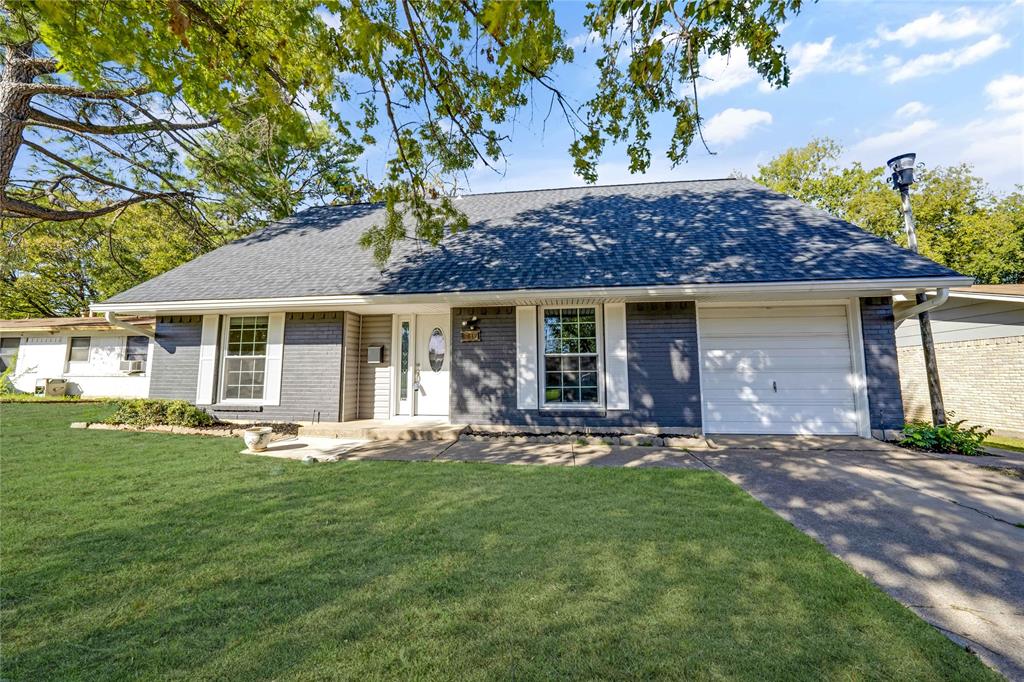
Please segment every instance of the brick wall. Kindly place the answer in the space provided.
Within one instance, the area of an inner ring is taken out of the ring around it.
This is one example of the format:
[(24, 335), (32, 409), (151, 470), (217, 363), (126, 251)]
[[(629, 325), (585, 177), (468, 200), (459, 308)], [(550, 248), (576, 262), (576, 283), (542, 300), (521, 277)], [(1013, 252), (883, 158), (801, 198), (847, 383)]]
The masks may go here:
[(886, 435), (880, 432), (902, 428), (904, 421), (903, 407), (901, 393), (899, 360), (896, 345), (892, 299), (888, 297), (860, 299), (860, 309), (865, 358), (865, 365), (871, 430), (878, 436)]
[[(286, 315), (282, 364), (281, 402), (279, 406), (264, 406), (257, 412), (209, 408), (218, 418), (284, 421), (310, 421), (318, 415), (322, 421), (338, 421), (340, 412), (343, 313), (323, 313), (290, 313)], [(202, 318), (198, 316), (158, 318), (150, 397), (195, 400), (198, 373)]]
[[(540, 410), (519, 410), (516, 406), (516, 335), (514, 307), (457, 308), (452, 309), (452, 329), (453, 347), (450, 413), (452, 422), (541, 426), (655, 426), (699, 429), (701, 424), (695, 307), (691, 301), (666, 303), (628, 304), (626, 308), (630, 411), (547, 412)], [(460, 338), (461, 322), (474, 315), (480, 318), (481, 342), (463, 343)]]
[[(1004, 435), (1024, 437), (1024, 335), (1000, 338), (941, 343), (936, 345), (936, 355), (945, 408), (955, 413), (955, 419), (966, 419), (968, 423), (991, 428)], [(899, 358), (904, 405), (908, 419), (930, 421), (931, 415), (922, 348), (918, 345), (900, 347)]]

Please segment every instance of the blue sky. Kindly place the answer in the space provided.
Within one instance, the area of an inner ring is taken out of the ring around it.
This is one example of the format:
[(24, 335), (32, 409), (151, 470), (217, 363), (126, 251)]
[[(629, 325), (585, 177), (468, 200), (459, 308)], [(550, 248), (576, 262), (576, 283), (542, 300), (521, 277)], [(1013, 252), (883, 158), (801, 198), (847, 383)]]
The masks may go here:
[[(664, 157), (670, 128), (665, 120), (655, 128), (652, 168), (645, 176), (630, 175), (624, 152), (611, 148), (601, 163), (599, 184), (729, 176), (733, 170), (752, 175), (757, 166), (788, 147), (802, 145), (815, 136), (830, 136), (846, 149), (844, 160), (879, 166), (890, 156), (914, 150), (919, 160), (929, 166), (968, 163), (999, 192), (1024, 182), (1024, 0), (1000, 3), (894, 2), (825, 2), (809, 4), (785, 26), (782, 37), (793, 73), (789, 88), (767, 91), (740, 53), (703, 65), (708, 79), (700, 88), (705, 135), (715, 155), (711, 156), (698, 144), (692, 148), (689, 161), (673, 169)], [(542, 126), (548, 101), (541, 97), (536, 104), (519, 115), (504, 177), (482, 167), (469, 174), (470, 193), (580, 185), (566, 151), (572, 134), (556, 113)], [(578, 55), (575, 62), (556, 73), (559, 84), (578, 101), (586, 100), (597, 77), (592, 63), (599, 50), (593, 44), (582, 54), (588, 38), (582, 31), (583, 2), (556, 3), (556, 13)]]

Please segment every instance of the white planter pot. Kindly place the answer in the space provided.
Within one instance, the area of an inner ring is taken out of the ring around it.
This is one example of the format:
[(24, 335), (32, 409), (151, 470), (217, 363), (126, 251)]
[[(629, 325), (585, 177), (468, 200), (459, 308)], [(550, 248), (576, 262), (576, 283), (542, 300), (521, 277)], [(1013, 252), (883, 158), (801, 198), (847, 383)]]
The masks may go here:
[(243, 436), (245, 444), (250, 451), (255, 452), (261, 452), (267, 449), (273, 432), (272, 427), (255, 427), (246, 429)]

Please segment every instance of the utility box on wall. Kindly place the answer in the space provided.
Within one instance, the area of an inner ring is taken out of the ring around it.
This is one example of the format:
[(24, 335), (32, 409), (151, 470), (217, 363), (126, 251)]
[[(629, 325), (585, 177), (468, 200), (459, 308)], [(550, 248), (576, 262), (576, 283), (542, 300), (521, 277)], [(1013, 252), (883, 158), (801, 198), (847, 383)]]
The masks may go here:
[(384, 345), (378, 345), (376, 346), (368, 346), (367, 351), (367, 364), (380, 364), (383, 362), (384, 352)]

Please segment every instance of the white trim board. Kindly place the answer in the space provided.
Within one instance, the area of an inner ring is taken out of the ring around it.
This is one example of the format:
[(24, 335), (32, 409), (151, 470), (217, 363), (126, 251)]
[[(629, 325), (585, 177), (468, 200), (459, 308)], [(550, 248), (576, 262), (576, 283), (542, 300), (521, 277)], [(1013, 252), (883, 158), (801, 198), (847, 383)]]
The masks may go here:
[(535, 305), (544, 299), (595, 297), (607, 302), (640, 301), (653, 299), (682, 300), (718, 295), (744, 295), (761, 296), (770, 291), (772, 296), (784, 294), (859, 296), (889, 295), (897, 291), (910, 292), (938, 287), (951, 287), (971, 284), (974, 280), (964, 277), (904, 278), (869, 280), (826, 280), (806, 282), (774, 282), (672, 285), (641, 287), (602, 287), (470, 292), (445, 292), (414, 294), (349, 295), (167, 301), (135, 303), (102, 303), (91, 306), (92, 312), (173, 312), (181, 314), (221, 311), (266, 312), (276, 310), (307, 310), (353, 308), (375, 305), (393, 305), (444, 304), (465, 306), (493, 304), (518, 305)]

